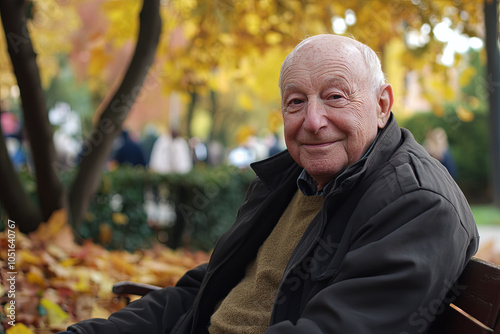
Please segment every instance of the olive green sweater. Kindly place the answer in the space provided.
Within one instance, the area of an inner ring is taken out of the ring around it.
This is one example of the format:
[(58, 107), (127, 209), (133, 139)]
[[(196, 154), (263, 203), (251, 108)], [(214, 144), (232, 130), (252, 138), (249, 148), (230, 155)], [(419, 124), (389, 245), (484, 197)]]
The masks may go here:
[(211, 318), (211, 324), (209, 330), (211, 334), (233, 333), (238, 334), (264, 333), (269, 324), (272, 309), (283, 273), (290, 257), (294, 249), (308, 225), (321, 208), (323, 201), (323, 196), (305, 196), (298, 190), (272, 232), (260, 248), (255, 260), (248, 265), (245, 276), (238, 285), (234, 287), (222, 302)]

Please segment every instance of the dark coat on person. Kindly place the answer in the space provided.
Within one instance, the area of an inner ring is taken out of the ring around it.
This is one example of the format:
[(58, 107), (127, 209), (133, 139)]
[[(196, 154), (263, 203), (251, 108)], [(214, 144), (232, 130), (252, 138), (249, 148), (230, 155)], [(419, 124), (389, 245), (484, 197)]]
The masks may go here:
[(129, 132), (123, 130), (119, 138), (120, 145), (114, 153), (113, 158), (117, 163), (122, 165), (127, 164), (134, 166), (146, 166), (146, 161), (144, 153), (140, 145), (130, 138)]
[[(397, 333), (425, 333), (443, 302), (451, 302), (458, 292), (451, 288), (478, 246), (478, 235), (473, 216), (463, 194), (443, 166), (429, 156), (408, 131), (400, 128), (392, 117), (381, 133), (370, 154), (351, 166), (338, 177), (325, 195), (323, 208), (310, 224), (294, 251), (285, 270), (272, 311), (268, 334), (319, 333)], [(211, 316), (216, 306), (243, 277), (247, 266), (255, 257), (259, 248), (270, 233), (297, 189), (297, 178), (302, 170), (286, 151), (253, 165), (257, 177), (252, 183), (234, 224), (219, 240), (209, 262), (186, 273), (176, 286), (153, 292), (112, 315), (108, 320), (91, 319), (69, 328), (78, 333), (207, 333)]]

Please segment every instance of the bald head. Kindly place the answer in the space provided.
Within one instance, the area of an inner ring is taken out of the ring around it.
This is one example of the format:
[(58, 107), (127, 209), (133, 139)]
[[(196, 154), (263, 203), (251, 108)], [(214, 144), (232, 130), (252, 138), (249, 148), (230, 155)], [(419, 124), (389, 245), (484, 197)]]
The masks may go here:
[(373, 86), (373, 90), (375, 91), (386, 82), (385, 76), (382, 70), (380, 61), (375, 52), (366, 45), (359, 42), (351, 38), (330, 34), (322, 34), (307, 38), (300, 42), (294, 49), (285, 59), (282, 65), (279, 81), (280, 88), (282, 88), (282, 79), (284, 72), (294, 58), (305, 55), (313, 58), (318, 54), (329, 52), (334, 52), (344, 57), (360, 57), (362, 60), (361, 66), (365, 66), (367, 68), (362, 72), (366, 73), (367, 78)]

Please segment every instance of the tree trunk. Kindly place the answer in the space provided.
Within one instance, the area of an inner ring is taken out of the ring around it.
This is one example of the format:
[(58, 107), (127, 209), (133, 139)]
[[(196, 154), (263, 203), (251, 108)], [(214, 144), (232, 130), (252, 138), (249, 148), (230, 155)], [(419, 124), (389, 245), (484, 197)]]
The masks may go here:
[(186, 120), (186, 135), (189, 139), (190, 138), (192, 137), (192, 133), (191, 128), (193, 118), (196, 105), (196, 101), (198, 96), (197, 92), (196, 87), (193, 86), (192, 91), (190, 91), (190, 102), (188, 106)]
[[(26, 25), (27, 20), (25, 16), (26, 1), (18, 0), (1, 0), (0, 5), (0, 11), (10, 57), (20, 92), (25, 126), (30, 145), (30, 149), (34, 164), (37, 183), (37, 192), (43, 220), (47, 220), (54, 210), (60, 209), (63, 205), (63, 187), (55, 169), (52, 165), (55, 161), (56, 153), (52, 137), (52, 128), (48, 118), (48, 113), (44, 94), (36, 61), (36, 57)], [(30, 230), (38, 224), (30, 220), (21, 219), (18, 223), (21, 229)], [(20, 217), (26, 213), (19, 212), (18, 206), (12, 206), (10, 210), (16, 210), (8, 213), (13, 217)], [(17, 178), (17, 175), (1, 174), (2, 179), (11, 178)], [(21, 183), (9, 179), (7, 182), (14, 186)], [(33, 219), (39, 215), (28, 215)], [(26, 209), (21, 207), (21, 211)]]
[(34, 230), (42, 220), (41, 213), (38, 208), (31, 199), (23, 187), (14, 167), (7, 150), (4, 135), (0, 126), (0, 179), (2, 186), (0, 193), (0, 201), (7, 212), (10, 219), (14, 220), (22, 232), (28, 232)]
[(217, 99), (217, 93), (212, 89), (210, 92), (210, 102), (211, 100), (210, 107), (210, 111), (212, 119), (212, 122), (209, 135), (208, 140), (209, 143), (216, 139), (216, 119), (217, 119), (216, 115), (218, 110)]
[(123, 122), (139, 94), (155, 56), (161, 30), (161, 20), (159, 12), (159, 0), (144, 0), (140, 16), (139, 34), (137, 44), (132, 59), (121, 84), (104, 110), (90, 137), (85, 141), (82, 153), (82, 159), (77, 174), (69, 192), (69, 219), (74, 226), (79, 224), (83, 218), (93, 197), (97, 191), (100, 183), (102, 171), (110, 154), (114, 138), (120, 133)]
[(500, 63), (498, 25), (498, 4), (497, 0), (485, 0), (484, 10), (486, 35), (487, 69), (487, 76), (489, 99), (489, 113), (491, 141), (493, 189), (493, 201), (494, 205), (500, 207)]

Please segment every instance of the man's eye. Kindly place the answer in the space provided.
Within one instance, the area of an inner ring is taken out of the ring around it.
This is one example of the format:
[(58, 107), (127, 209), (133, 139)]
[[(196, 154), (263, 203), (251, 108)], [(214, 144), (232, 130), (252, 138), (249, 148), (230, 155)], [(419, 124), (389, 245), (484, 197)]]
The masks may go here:
[(294, 99), (290, 101), (290, 104), (295, 105), (301, 104), (303, 101), (300, 99)]
[(334, 94), (336, 95), (333, 95), (329, 98), (334, 99), (341, 99), (342, 97), (342, 95)]

